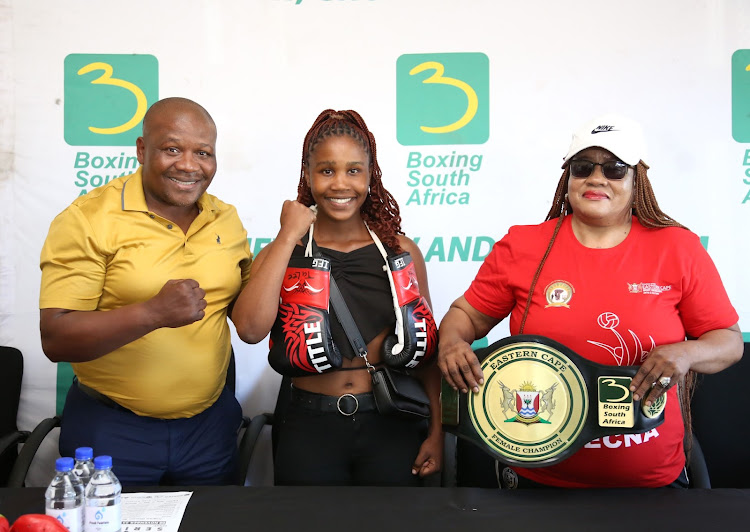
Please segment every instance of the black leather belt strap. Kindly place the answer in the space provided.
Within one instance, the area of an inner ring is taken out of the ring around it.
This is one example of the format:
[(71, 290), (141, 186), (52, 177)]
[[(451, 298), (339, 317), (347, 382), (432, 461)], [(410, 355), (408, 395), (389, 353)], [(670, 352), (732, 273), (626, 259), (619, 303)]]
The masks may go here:
[(75, 378), (75, 383), (79, 389), (81, 391), (85, 394), (99, 403), (110, 408), (121, 411), (133, 413), (132, 411), (124, 407), (105, 395), (85, 385)]
[(356, 413), (370, 412), (378, 410), (377, 409), (373, 393), (353, 394), (345, 394), (338, 397), (314, 393), (292, 387), (291, 392), (291, 400), (292, 404), (296, 404), (308, 409), (323, 412), (337, 412), (345, 416), (350, 416)]

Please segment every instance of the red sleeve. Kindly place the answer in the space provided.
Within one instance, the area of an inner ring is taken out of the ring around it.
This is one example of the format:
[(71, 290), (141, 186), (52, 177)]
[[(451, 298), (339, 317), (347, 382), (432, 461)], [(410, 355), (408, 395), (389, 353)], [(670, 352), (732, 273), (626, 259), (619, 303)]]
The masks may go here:
[(485, 259), (476, 276), (464, 296), (468, 303), (477, 310), (496, 319), (501, 320), (508, 316), (515, 304), (515, 299), (509, 282), (510, 276), (509, 268), (513, 263), (511, 246), (513, 239), (512, 234), (510, 233), (494, 245), (490, 253)]
[(683, 280), (683, 296), (678, 307), (685, 330), (692, 337), (698, 337), (709, 331), (729, 327), (737, 323), (739, 318), (738, 314), (730, 301), (715, 265), (695, 234), (689, 232), (689, 239), (681, 247), (685, 252), (688, 261)]

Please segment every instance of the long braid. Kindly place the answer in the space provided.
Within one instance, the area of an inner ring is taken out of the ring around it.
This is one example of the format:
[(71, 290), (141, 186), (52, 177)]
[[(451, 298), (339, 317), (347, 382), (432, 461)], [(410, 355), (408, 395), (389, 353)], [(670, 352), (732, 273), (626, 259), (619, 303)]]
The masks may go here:
[(395, 199), (382, 184), (382, 174), (377, 161), (377, 149), (375, 139), (362, 118), (356, 111), (350, 110), (337, 111), (329, 109), (322, 112), (316, 119), (306, 136), (303, 144), (300, 180), (298, 186), (298, 201), (308, 206), (315, 204), (311, 190), (305, 178), (305, 173), (310, 155), (318, 144), (328, 138), (335, 136), (349, 136), (360, 143), (370, 158), (370, 191), (360, 210), (363, 219), (385, 244), (398, 253), (402, 251), (398, 242), (397, 235), (402, 235), (400, 209)]
[(656, 199), (650, 182), (647, 175), (647, 169), (650, 167), (641, 160), (636, 167), (634, 191), (633, 213), (638, 217), (639, 221), (643, 226), (651, 228), (672, 227), (676, 227), (687, 228), (663, 212), (660, 208)]
[[(640, 160), (635, 169), (633, 204), (632, 213), (636, 215), (642, 226), (650, 228), (678, 227), (687, 229), (687, 227), (679, 223), (660, 209), (647, 174), (649, 166)], [(685, 453), (689, 457), (692, 446), (692, 425), (691, 402), (697, 380), (697, 374), (691, 370), (685, 376), (683, 381), (678, 384), (678, 392), (685, 428)], [(571, 172), (567, 164), (557, 186), (551, 209), (545, 219), (546, 221), (573, 213), (573, 208), (565, 197)], [(541, 270), (541, 266), (549, 252), (549, 248), (538, 270), (537, 277)], [(551, 238), (553, 242), (557, 233)]]
[(557, 235), (564, 219), (564, 215), (560, 215), (545, 253), (539, 264), (532, 281), (529, 291), (524, 312), (519, 329), (519, 334), (523, 334), (533, 295), (538, 279), (551, 250)]
[(568, 184), (569, 172), (569, 167), (566, 166), (559, 180), (555, 193), (552, 206), (545, 219), (547, 221), (567, 214), (572, 213), (572, 209), (566, 200), (566, 193)]
[[(648, 165), (640, 160), (636, 168), (634, 191), (633, 212), (644, 227), (653, 228), (674, 227), (689, 229), (675, 220), (660, 209), (647, 174)], [(697, 375), (695, 371), (689, 370), (682, 381), (678, 383), (678, 393), (685, 429), (685, 450), (686, 458), (688, 461), (692, 450), (692, 418), (691, 403), (697, 381)]]

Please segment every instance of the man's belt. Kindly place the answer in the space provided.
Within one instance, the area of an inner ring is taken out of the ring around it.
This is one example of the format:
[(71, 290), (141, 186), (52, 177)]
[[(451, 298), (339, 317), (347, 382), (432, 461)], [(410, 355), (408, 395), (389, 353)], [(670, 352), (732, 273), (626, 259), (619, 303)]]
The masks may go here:
[(103, 405), (113, 409), (125, 412), (133, 413), (132, 411), (124, 407), (107, 396), (90, 387), (85, 385), (78, 380), (77, 377), (74, 377), (74, 384), (78, 387), (81, 392)]
[(443, 424), (444, 429), (474, 443), (498, 460), (510, 465), (529, 467), (549, 466), (564, 460), (588, 442), (602, 436), (646, 432), (664, 422), (665, 393), (648, 408), (634, 400), (629, 388), (639, 366), (608, 366), (589, 361), (558, 342), (539, 335), (517, 335), (500, 340), (487, 347), (476, 351), (484, 376), (484, 384), (479, 387), (479, 393), (460, 394), (443, 381), (441, 400)]

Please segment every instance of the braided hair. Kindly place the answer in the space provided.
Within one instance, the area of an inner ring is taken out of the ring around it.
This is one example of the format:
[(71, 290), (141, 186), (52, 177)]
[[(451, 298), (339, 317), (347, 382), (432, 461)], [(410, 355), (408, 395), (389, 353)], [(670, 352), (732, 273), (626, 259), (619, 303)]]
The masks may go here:
[(402, 235), (400, 209), (395, 199), (382, 185), (382, 173), (377, 162), (376, 140), (357, 111), (349, 110), (336, 111), (328, 108), (318, 116), (304, 139), (297, 201), (307, 206), (315, 204), (310, 187), (305, 178), (305, 171), (308, 167), (310, 155), (318, 144), (333, 136), (348, 136), (360, 143), (370, 159), (370, 187), (368, 195), (360, 210), (360, 214), (371, 230), (375, 232), (382, 242), (398, 253), (402, 251), (396, 235)]
[[(688, 229), (666, 214), (660, 209), (647, 174), (648, 165), (641, 160), (635, 168), (632, 214), (636, 215), (642, 226), (649, 228), (678, 227)], [(533, 279), (531, 287), (532, 292), (563, 220), (566, 215), (573, 213), (573, 209), (568, 200), (566, 193), (570, 176), (570, 168), (566, 163), (555, 193), (552, 206), (544, 221), (559, 219), (545, 254)], [(697, 380), (697, 374), (693, 371), (688, 371), (683, 381), (678, 384), (678, 389), (686, 436), (685, 443), (686, 455), (690, 455), (692, 444), (692, 427), (691, 402)], [(525, 323), (526, 313), (521, 324)], [(531, 297), (527, 303), (528, 309)]]

